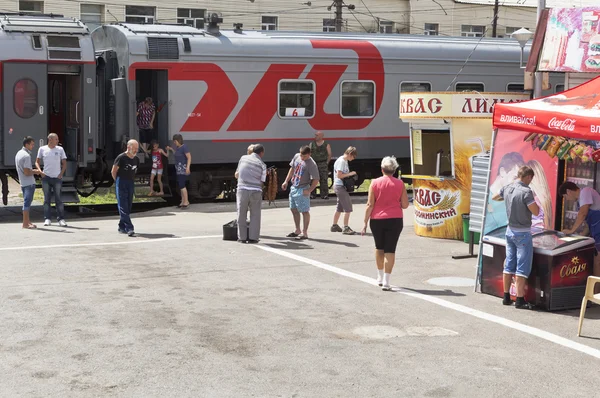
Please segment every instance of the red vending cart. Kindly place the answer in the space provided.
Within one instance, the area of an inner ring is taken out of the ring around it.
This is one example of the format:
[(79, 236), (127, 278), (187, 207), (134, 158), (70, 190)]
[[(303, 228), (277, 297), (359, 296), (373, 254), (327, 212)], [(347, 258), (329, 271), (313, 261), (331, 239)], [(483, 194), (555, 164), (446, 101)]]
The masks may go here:
[[(532, 229), (534, 251), (533, 266), (526, 288), (525, 299), (536, 306), (549, 311), (580, 308), (582, 299), (584, 295), (587, 277), (592, 274), (595, 249), (595, 243), (593, 238), (575, 235), (566, 235), (558, 231), (539, 229)], [(505, 239), (506, 225), (493, 231), (483, 237), (482, 250), (481, 292), (499, 297), (503, 297), (503, 271), (506, 254), (506, 243)], [(516, 300), (516, 293), (514, 279), (510, 291), (512, 299)]]

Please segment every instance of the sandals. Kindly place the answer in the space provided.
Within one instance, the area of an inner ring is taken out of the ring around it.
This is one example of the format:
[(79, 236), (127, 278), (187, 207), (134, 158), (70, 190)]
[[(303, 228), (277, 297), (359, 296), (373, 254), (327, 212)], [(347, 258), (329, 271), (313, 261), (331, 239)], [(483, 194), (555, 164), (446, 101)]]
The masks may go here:
[(23, 227), (23, 229), (37, 229), (37, 226), (33, 224), (29, 224), (27, 227)]
[(299, 240), (304, 240), (308, 239), (308, 236), (301, 234), (297, 236), (296, 239)]
[(288, 237), (292, 237), (294, 238), (299, 236), (299, 234), (294, 233), (296, 232), (291, 232), (293, 233), (289, 233), (289, 234), (285, 236)]

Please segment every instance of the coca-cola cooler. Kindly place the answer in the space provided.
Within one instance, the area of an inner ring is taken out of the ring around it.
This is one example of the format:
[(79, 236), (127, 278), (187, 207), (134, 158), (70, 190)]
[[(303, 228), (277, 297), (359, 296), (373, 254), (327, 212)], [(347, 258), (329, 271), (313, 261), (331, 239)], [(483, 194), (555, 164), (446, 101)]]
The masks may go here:
[[(592, 274), (595, 251), (595, 241), (589, 237), (574, 235), (566, 235), (557, 231), (532, 228), (534, 252), (532, 270), (526, 286), (525, 299), (539, 308), (551, 311), (569, 309), (580, 308), (588, 276)], [(482, 237), (482, 269), (481, 292), (502, 298), (504, 293), (503, 282), (503, 272), (506, 255), (506, 244), (505, 235), (507, 226), (503, 226)], [(514, 276), (510, 290), (512, 299), (516, 300), (516, 290)]]

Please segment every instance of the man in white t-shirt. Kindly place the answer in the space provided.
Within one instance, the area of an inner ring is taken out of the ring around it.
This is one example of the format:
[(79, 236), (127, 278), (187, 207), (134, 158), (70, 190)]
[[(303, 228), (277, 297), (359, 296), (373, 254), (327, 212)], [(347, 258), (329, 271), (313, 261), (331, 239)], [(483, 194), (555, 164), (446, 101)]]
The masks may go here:
[[(600, 256), (598, 252), (600, 249), (600, 194), (593, 189), (588, 187), (581, 189), (572, 182), (568, 181), (559, 186), (559, 194), (569, 201), (577, 201), (579, 208), (577, 217), (573, 225), (570, 229), (562, 230), (567, 234), (572, 234), (579, 228), (584, 221), (588, 224), (590, 235), (596, 241), (596, 255), (594, 259), (593, 275), (600, 276)], [(595, 289), (595, 293), (600, 293), (600, 286), (596, 285)]]
[(42, 181), (42, 185), (44, 196), (44, 215), (45, 221), (44, 226), (51, 226), (51, 200), (53, 194), (57, 215), (57, 219), (60, 226), (67, 226), (64, 217), (64, 206), (61, 199), (62, 179), (67, 167), (66, 156), (64, 149), (57, 144), (59, 140), (57, 134), (53, 133), (48, 135), (48, 145), (39, 148), (36, 163), (37, 168), (41, 170), (40, 161), (43, 163)]

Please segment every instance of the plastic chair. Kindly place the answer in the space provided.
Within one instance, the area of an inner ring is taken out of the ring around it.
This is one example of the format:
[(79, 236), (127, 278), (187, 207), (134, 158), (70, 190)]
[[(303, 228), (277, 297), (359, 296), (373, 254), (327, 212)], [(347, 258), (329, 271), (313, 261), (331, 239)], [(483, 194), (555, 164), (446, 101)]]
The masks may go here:
[(588, 300), (597, 304), (600, 304), (600, 293), (594, 295), (594, 288), (596, 284), (600, 282), (600, 277), (589, 276), (587, 280), (586, 289), (584, 297), (582, 303), (579, 321), (578, 331), (577, 335), (580, 336), (580, 334), (586, 310)]

